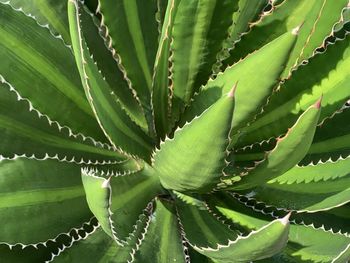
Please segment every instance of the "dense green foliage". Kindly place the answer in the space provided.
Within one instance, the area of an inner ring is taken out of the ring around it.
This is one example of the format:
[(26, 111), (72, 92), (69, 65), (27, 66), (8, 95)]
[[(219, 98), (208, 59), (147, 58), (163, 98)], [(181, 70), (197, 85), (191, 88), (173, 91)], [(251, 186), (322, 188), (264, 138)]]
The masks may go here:
[(350, 257), (350, 138), (350, 4), (348, 0), (110, 0), (87, 1), (71, 0), (0, 0), (0, 262), (113, 262), (167, 263), (238, 262), (347, 262)]

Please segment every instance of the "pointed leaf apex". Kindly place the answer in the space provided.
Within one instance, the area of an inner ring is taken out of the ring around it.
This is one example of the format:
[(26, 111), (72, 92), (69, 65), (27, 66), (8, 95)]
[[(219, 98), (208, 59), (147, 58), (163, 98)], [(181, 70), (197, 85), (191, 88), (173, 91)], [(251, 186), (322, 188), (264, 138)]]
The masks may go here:
[(109, 177), (109, 178), (104, 180), (101, 186), (101, 188), (108, 188), (110, 184), (110, 181), (111, 177)]
[(292, 30), (292, 34), (294, 35), (298, 35), (300, 30), (304, 24), (304, 20), (302, 23), (293, 29)]
[(280, 219), (280, 221), (283, 225), (287, 225), (289, 223), (289, 219), (291, 215), (291, 212), (289, 212), (286, 216)]
[(320, 98), (319, 98), (317, 102), (316, 100), (316, 104), (315, 102), (314, 106), (316, 109), (320, 109), (321, 107), (322, 100), (323, 96), (323, 93)]
[(227, 95), (229, 98), (233, 98), (235, 94), (236, 88), (237, 90), (238, 81), (237, 81), (228, 93)]

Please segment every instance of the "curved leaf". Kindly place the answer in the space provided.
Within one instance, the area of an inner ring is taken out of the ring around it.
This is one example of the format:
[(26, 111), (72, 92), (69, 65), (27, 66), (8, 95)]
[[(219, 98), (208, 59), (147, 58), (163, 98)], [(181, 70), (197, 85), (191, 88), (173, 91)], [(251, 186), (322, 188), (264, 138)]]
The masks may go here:
[(298, 0), (293, 1), (285, 1), (274, 9), (272, 13), (263, 17), (262, 21), (253, 26), (251, 32), (243, 37), (231, 52), (231, 57), (225, 61), (226, 65), (230, 65), (244, 57), (248, 54), (259, 48), (284, 33), (293, 29), (303, 23), (297, 42), (289, 58), (283, 74), (284, 78), (288, 75), (292, 67), (299, 64), (305, 59), (309, 58), (313, 54), (314, 50), (322, 45), (325, 38), (332, 33), (333, 27), (341, 18), (342, 9), (347, 6), (348, 0), (341, 0), (336, 2), (329, 0), (312, 0), (308, 1)]
[(165, 200), (156, 200), (156, 205), (154, 214), (144, 240), (139, 250), (135, 255), (135, 261), (140, 263), (145, 262), (163, 263), (166, 262), (175, 262), (186, 263), (185, 254), (183, 246), (175, 210), (173, 204)]
[(144, 1), (144, 0), (104, 0), (99, 2), (99, 12), (103, 18), (103, 23), (107, 28), (110, 38), (111, 44), (120, 57), (120, 62), (123, 66), (128, 77), (131, 80), (132, 86), (136, 91), (146, 114), (149, 115), (151, 111), (150, 106), (150, 93), (152, 81), (152, 73), (154, 60), (156, 55), (158, 40), (158, 25), (156, 20), (157, 6), (157, 0)]
[(0, 129), (2, 136), (0, 143), (0, 155), (6, 158), (13, 158), (19, 155), (31, 156), (31, 158), (44, 159), (48, 158), (81, 163), (101, 163), (123, 161), (127, 160), (126, 156), (114, 151), (109, 147), (103, 145), (81, 135), (75, 135), (68, 129), (60, 126), (32, 108), (31, 104), (26, 100), (22, 99), (14, 89), (1, 79), (0, 81)]
[(87, 201), (90, 208), (98, 220), (105, 232), (119, 244), (122, 245), (126, 243), (129, 236), (133, 231), (134, 225), (150, 201), (158, 195), (163, 193), (158, 178), (152, 174), (151, 168), (147, 168), (137, 173), (130, 175), (105, 178), (100, 175), (98, 171), (92, 171), (82, 170), (82, 176), (83, 184), (85, 189)]
[(313, 142), (310, 148), (308, 153), (305, 157), (301, 163), (306, 164), (311, 162), (316, 163), (320, 161), (332, 160), (336, 160), (341, 157), (345, 157), (350, 155), (350, 125), (349, 121), (350, 117), (350, 108), (344, 108), (341, 112), (335, 113), (332, 117), (328, 119), (321, 125), (317, 127)]
[(130, 88), (128, 83), (128, 79), (124, 76), (117, 59), (114, 56), (113, 51), (108, 45), (108, 41), (104, 35), (106, 29), (100, 26), (96, 18), (87, 8), (81, 8), (80, 12), (81, 24), (81, 28), (90, 54), (92, 54), (98, 68), (108, 84), (111, 91), (111, 96), (116, 96), (115, 100), (119, 101), (125, 110), (134, 121), (146, 131), (147, 131), (147, 123), (141, 106), (134, 94), (135, 91)]
[(74, 241), (70, 246), (57, 254), (52, 255), (53, 262), (98, 262), (121, 263), (130, 262), (134, 260), (134, 255), (141, 243), (144, 235), (147, 231), (150, 219), (149, 217), (142, 215), (137, 223), (137, 225), (133, 234), (128, 241), (130, 242), (122, 246), (118, 245), (103, 231), (101, 227), (95, 228), (94, 231), (84, 237)]
[(75, 53), (76, 62), (80, 73), (82, 82), (89, 102), (106, 136), (113, 145), (118, 147), (127, 152), (141, 157), (149, 161), (152, 144), (151, 140), (136, 123), (134, 123), (126, 113), (119, 102), (110, 96), (112, 91), (103, 77), (100, 73), (98, 68), (86, 45), (84, 34), (81, 30), (81, 16), (86, 15), (83, 11), (80, 1), (70, 1), (68, 5), (69, 11), (69, 18), (71, 34), (73, 49)]
[[(316, 228), (312, 225), (306, 225), (290, 224), (289, 240), (286, 248), (279, 254), (271, 258), (257, 262), (273, 263), (288, 262), (298, 263), (301, 262), (329, 262), (340, 254), (349, 244), (349, 237), (341, 234), (330, 231), (325, 231), (323, 227)], [(261, 210), (249, 201), (243, 202), (232, 197), (222, 202), (216, 203), (216, 208), (224, 215), (235, 223), (247, 228), (255, 230), (260, 228), (268, 223), (271, 219), (270, 213)]]
[(173, 139), (167, 139), (161, 143), (160, 150), (155, 153), (153, 157), (154, 159), (153, 166), (158, 173), (162, 184), (165, 188), (178, 191), (201, 192), (206, 192), (211, 190), (218, 183), (225, 165), (226, 149), (229, 143), (228, 139), (234, 106), (233, 89), (228, 95), (217, 102), (200, 116), (180, 129), (175, 132)]
[(29, 0), (25, 1), (17, 0), (0, 0), (0, 2), (9, 2), (13, 7), (17, 9), (21, 9), (27, 14), (34, 16), (37, 21), (42, 25), (48, 24), (51, 30), (52, 30), (56, 33), (60, 34), (66, 43), (70, 43), (69, 27), (68, 23), (67, 8), (67, 1), (45, 0)]
[[(292, 48), (296, 40), (296, 35), (288, 32), (262, 48), (246, 57), (245, 59), (234, 65), (227, 68), (223, 73), (219, 73), (215, 79), (209, 80), (200, 93), (194, 97), (194, 100), (185, 112), (180, 123), (190, 120), (202, 112), (227, 92), (229, 91), (233, 83), (239, 82), (239, 87), (236, 92), (236, 106), (234, 115), (234, 119), (232, 123), (234, 129), (231, 133), (231, 137), (237, 133), (239, 129), (243, 127), (253, 120), (255, 115), (258, 114), (259, 108), (263, 106), (275, 86), (277, 85), (279, 77), (283, 69)], [(272, 62), (270, 58), (274, 58)]]
[(286, 218), (277, 219), (266, 225), (260, 228), (256, 231), (252, 231), (248, 236), (240, 237), (233, 241), (229, 241), (227, 245), (219, 245), (215, 248), (209, 248), (197, 249), (197, 251), (221, 263), (230, 263), (234, 257), (236, 262), (246, 262), (270, 257), (279, 252), (285, 247), (288, 240), (289, 227), (288, 216), (284, 217)]
[(216, 61), (216, 56), (222, 48), (223, 43), (228, 34), (228, 30), (232, 22), (232, 14), (237, 8), (238, 0), (219, 0), (221, 1), (204, 0), (200, 1), (196, 0), (186, 0), (180, 2), (177, 7), (176, 14), (172, 30), (172, 36), (171, 47), (172, 55), (171, 59), (172, 65), (171, 69), (172, 77), (172, 120), (177, 121), (185, 105), (188, 105), (194, 93), (198, 90), (201, 85), (206, 83), (212, 72), (212, 67)]
[(169, 68), (171, 64), (170, 58), (171, 54), (170, 45), (172, 38), (172, 32), (174, 20), (178, 6), (181, 0), (169, 0), (166, 11), (158, 48), (155, 60), (154, 71), (152, 83), (152, 103), (154, 115), (155, 127), (159, 138), (163, 140), (170, 131), (171, 127), (170, 123), (171, 103), (171, 92), (170, 86), (171, 82), (170, 75), (171, 73)]
[(252, 188), (257, 186), (286, 172), (301, 161), (309, 149), (312, 142), (320, 112), (320, 107), (321, 99), (315, 104), (309, 107), (299, 118), (292, 128), (291, 127), (283, 138), (279, 138), (275, 147), (273, 150), (267, 153), (265, 159), (257, 163), (255, 167), (251, 168), (239, 178), (235, 178), (238, 182), (232, 186), (232, 189), (239, 190)]
[(39, 161), (23, 158), (18, 158), (14, 160), (4, 160), (0, 161), (0, 224), (7, 227), (0, 227), (0, 243), (17, 244), (15, 243), (29, 244), (44, 243), (49, 239), (55, 239), (59, 234), (68, 232), (73, 228), (80, 227), (83, 223), (89, 220), (92, 216), (85, 199), (84, 189), (81, 183), (80, 172), (80, 166), (52, 160)]
[[(270, 205), (283, 208), (290, 210), (297, 210), (300, 212), (313, 212), (325, 210), (340, 206), (350, 201), (350, 189), (349, 185), (350, 179), (350, 158), (333, 162), (329, 162), (301, 167), (297, 166), (264, 185), (255, 189), (249, 195)], [(283, 198), (278, 197), (283, 196)]]
[(242, 130), (243, 134), (240, 145), (245, 145), (280, 135), (296, 120), (300, 112), (306, 109), (318, 98), (323, 94), (322, 107), (322, 112), (320, 118), (320, 122), (331, 115), (340, 108), (350, 97), (350, 91), (347, 84), (350, 80), (350, 74), (348, 69), (350, 65), (350, 36), (348, 35), (344, 40), (338, 40), (333, 44), (328, 45), (326, 51), (318, 54), (309, 60), (308, 64), (300, 66), (296, 71), (293, 71), (291, 77), (285, 81), (285, 83), (280, 86), (279, 90), (272, 95), (267, 106), (263, 110), (262, 114), (258, 116), (256, 121), (250, 126)]
[(195, 249), (198, 250), (204, 249), (208, 247), (215, 247), (219, 244), (225, 244), (231, 240), (235, 240), (238, 236), (238, 231), (232, 230), (225, 224), (219, 220), (205, 208), (200, 208), (196, 206), (189, 205), (179, 200), (176, 203), (177, 211), (182, 230), (187, 242)]
[(0, 3), (1, 10), (0, 17), (0, 36), (2, 40), (0, 43), (0, 73), (11, 85), (15, 87), (22, 96), (29, 99), (35, 108), (44, 114), (47, 114), (51, 119), (71, 128), (76, 133), (83, 133), (83, 134), (105, 142), (106, 140), (97, 123), (87, 101), (79, 78), (79, 74), (74, 64), (74, 58), (69, 47), (65, 46), (62, 40), (54, 37), (47, 28), (39, 26), (33, 18), (27, 16), (20, 11), (16, 11), (8, 4)]

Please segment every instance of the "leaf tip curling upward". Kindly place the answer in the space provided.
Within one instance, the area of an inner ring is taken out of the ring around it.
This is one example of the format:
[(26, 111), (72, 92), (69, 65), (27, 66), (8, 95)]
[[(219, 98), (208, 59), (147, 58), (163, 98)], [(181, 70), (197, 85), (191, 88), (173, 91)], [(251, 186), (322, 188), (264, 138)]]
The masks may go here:
[(323, 93), (319, 99), (318, 99), (314, 105), (314, 106), (316, 109), (320, 109), (321, 107), (323, 97)]
[(300, 30), (304, 24), (304, 20), (301, 24), (296, 27), (292, 29), (292, 34), (294, 35), (298, 35), (300, 31)]
[(289, 223), (289, 219), (291, 215), (291, 212), (289, 212), (286, 216), (280, 219), (280, 221), (283, 225), (287, 225)]
[(109, 178), (104, 180), (101, 186), (101, 188), (108, 188), (110, 184), (110, 181), (111, 177), (109, 177)]
[(233, 86), (229, 92), (228, 91), (227, 97), (232, 98), (234, 97), (237, 87), (238, 83), (238, 80)]

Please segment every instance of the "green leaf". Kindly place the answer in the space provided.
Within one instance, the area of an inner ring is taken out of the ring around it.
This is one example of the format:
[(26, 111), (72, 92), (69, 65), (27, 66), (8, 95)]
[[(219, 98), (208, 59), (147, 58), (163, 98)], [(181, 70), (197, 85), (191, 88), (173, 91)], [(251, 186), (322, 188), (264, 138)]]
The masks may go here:
[(323, 94), (322, 106), (322, 110), (320, 118), (320, 122), (330, 116), (342, 106), (350, 97), (350, 91), (347, 84), (350, 80), (350, 74), (348, 69), (350, 66), (350, 37), (349, 35), (343, 40), (338, 40), (333, 44), (328, 45), (325, 53), (320, 53), (311, 58), (306, 65), (300, 66), (297, 70), (292, 72), (291, 78), (287, 79), (271, 97), (268, 104), (263, 110), (262, 114), (258, 116), (257, 120), (248, 127), (242, 131), (240, 146), (246, 145), (281, 135), (297, 119), (299, 114), (306, 109), (318, 98)]
[(234, 12), (232, 18), (233, 22), (229, 29), (228, 33), (228, 37), (223, 44), (223, 47), (221, 51), (217, 56), (218, 60), (214, 67), (214, 73), (217, 73), (221, 71), (220, 67), (222, 66), (222, 61), (226, 59), (230, 56), (229, 51), (234, 48), (235, 42), (239, 41), (242, 35), (248, 33), (250, 28), (255, 21), (259, 19), (262, 14), (264, 7), (266, 7), (268, 3), (268, 0), (255, 1), (243, 0), (239, 0), (238, 5), (238, 11)]
[(99, 22), (89, 10), (85, 7), (80, 9), (81, 27), (85, 41), (91, 55), (92, 54), (98, 68), (108, 84), (108, 85), (111, 90), (111, 95), (122, 104), (123, 107), (130, 117), (140, 126), (147, 132), (147, 123), (141, 105), (133, 93), (136, 92), (129, 87), (128, 79), (124, 76), (117, 59), (110, 48), (108, 46), (108, 40), (104, 37), (105, 29), (98, 24)]
[[(236, 104), (233, 123), (233, 129), (231, 133), (231, 137), (236, 134), (238, 130), (253, 120), (255, 115), (259, 113), (259, 108), (265, 104), (268, 97), (278, 82), (279, 77), (286, 63), (291, 50), (296, 40), (296, 35), (291, 33), (286, 33), (238, 63), (226, 69), (223, 73), (219, 73), (215, 79), (210, 81), (204, 86), (202, 91), (195, 97), (191, 105), (184, 114), (181, 123), (188, 121), (202, 112), (227, 92), (229, 91), (233, 83), (239, 82), (239, 87), (236, 92)], [(274, 57), (272, 62), (270, 57)]]
[(213, 105), (200, 116), (180, 129), (175, 132), (173, 139), (166, 139), (160, 146), (160, 150), (155, 153), (153, 157), (154, 159), (153, 166), (159, 175), (162, 184), (165, 188), (178, 191), (199, 192), (206, 192), (211, 190), (219, 181), (222, 174), (222, 170), (225, 166), (226, 149), (228, 145), (228, 139), (231, 123), (234, 105), (234, 90), (232, 89), (227, 95)]
[(0, 0), (0, 2), (4, 3), (9, 2), (10, 5), (16, 9), (22, 9), (24, 13), (34, 16), (37, 21), (42, 25), (49, 25), (50, 29), (56, 34), (60, 34), (66, 43), (70, 43), (69, 27), (68, 23), (67, 8), (67, 1), (45, 0), (29, 0), (25, 1), (17, 0)]
[(67, 233), (73, 228), (79, 227), (85, 222), (89, 220), (92, 216), (85, 199), (84, 189), (81, 182), (79, 165), (51, 160), (40, 161), (26, 158), (18, 158), (14, 160), (0, 160), (0, 224), (4, 226), (0, 228), (0, 243), (15, 244), (19, 243), (26, 244), (46, 243), (47, 240), (56, 238), (60, 233)]
[(337, 257), (333, 259), (332, 263), (340, 263), (347, 262), (350, 257), (350, 243)]
[(76, 57), (76, 61), (85, 91), (91, 106), (105, 134), (109, 140), (115, 147), (119, 147), (126, 152), (139, 156), (146, 160), (149, 160), (152, 144), (151, 140), (136, 123), (134, 123), (126, 113), (119, 102), (110, 95), (112, 91), (100, 73), (98, 68), (93, 59), (86, 45), (84, 34), (81, 30), (82, 21), (80, 17), (87, 14), (83, 12), (80, 1), (70, 1), (68, 5), (69, 11), (69, 18), (73, 48)]
[(143, 237), (147, 231), (150, 221), (150, 216), (142, 215), (138, 221), (132, 236), (130, 236), (128, 243), (123, 246), (118, 245), (103, 231), (101, 227), (96, 228), (84, 237), (76, 240), (70, 246), (57, 254), (52, 254), (53, 262), (94, 262), (122, 263), (134, 261), (134, 255), (141, 244)]
[(350, 225), (348, 224), (350, 217), (350, 204), (346, 204), (332, 209), (319, 212), (309, 213), (298, 213), (293, 215), (293, 219), (298, 223), (302, 222), (307, 225), (311, 225), (312, 224), (316, 227), (322, 227), (328, 230), (333, 230), (331, 231), (346, 234), (350, 232)]
[(145, 0), (104, 0), (99, 2), (99, 12), (102, 16), (104, 25), (108, 28), (108, 32), (113, 49), (117, 52), (121, 59), (120, 63), (125, 69), (125, 73), (131, 81), (132, 87), (136, 90), (145, 112), (147, 116), (151, 113), (150, 104), (150, 93), (152, 82), (152, 77), (153, 65), (157, 51), (158, 39), (158, 25), (156, 20), (157, 6), (157, 0), (143, 1)]
[(233, 43), (240, 39), (241, 35), (245, 33), (250, 28), (252, 23), (256, 21), (259, 16), (262, 12), (264, 7), (268, 4), (268, 0), (258, 1), (254, 1), (254, 2), (247, 0), (240, 0), (238, 6), (239, 4), (239, 8), (238, 11), (234, 14), (233, 18), (234, 26), (233, 25), (232, 30), (230, 33), (230, 39), (231, 43)]
[(171, 51), (172, 51), (171, 59), (172, 65), (171, 69), (172, 79), (172, 120), (177, 121), (185, 106), (189, 104), (193, 95), (201, 85), (206, 83), (212, 73), (212, 67), (217, 60), (216, 55), (222, 50), (222, 45), (228, 34), (228, 30), (232, 22), (232, 14), (237, 8), (238, 0), (221, 0), (219, 1), (205, 0), (200, 1), (196, 0), (189, 0), (185, 1), (180, 1), (178, 5), (172, 31)]
[(69, 47), (65, 46), (62, 40), (54, 37), (47, 28), (38, 25), (36, 21), (32, 18), (19, 11), (14, 10), (9, 4), (0, 3), (1, 10), (0, 17), (0, 37), (2, 40), (0, 44), (0, 73), (3, 78), (14, 86), (21, 96), (29, 99), (34, 107), (41, 112), (48, 115), (52, 120), (57, 121), (62, 125), (70, 127), (74, 133), (82, 133), (86, 136), (90, 136), (98, 140), (106, 142), (106, 138), (101, 131), (97, 123), (86, 99), (80, 82), (79, 75), (74, 64), (74, 58)]
[(0, 78), (0, 132), (2, 135), (0, 142), (0, 155), (6, 158), (12, 158), (21, 155), (39, 159), (56, 159), (64, 161), (82, 163), (114, 163), (127, 160), (125, 156), (118, 152), (113, 151), (110, 147), (96, 142), (90, 138), (85, 137), (81, 135), (74, 135), (71, 130), (60, 126), (32, 108), (30, 102), (21, 98), (17, 92), (7, 82), (3, 83)]
[(303, 164), (312, 162), (317, 163), (318, 161), (335, 160), (339, 159), (341, 157), (345, 157), (350, 155), (350, 125), (349, 121), (350, 117), (350, 108), (345, 108), (339, 112), (335, 113), (331, 118), (325, 120), (323, 124), (317, 127), (313, 142), (308, 153), (305, 157), (301, 163)]
[(305, 59), (309, 58), (313, 53), (316, 48), (322, 46), (324, 39), (332, 33), (333, 26), (340, 20), (342, 9), (347, 6), (348, 0), (341, 0), (336, 2), (328, 0), (311, 0), (309, 1), (297, 0), (295, 1), (284, 1), (281, 5), (277, 6), (270, 15), (265, 15), (260, 23), (253, 26), (251, 32), (243, 37), (231, 52), (231, 57), (225, 61), (225, 65), (230, 65), (266, 44), (282, 34), (293, 29), (303, 23), (297, 42), (292, 52), (284, 71), (283, 76), (287, 77), (292, 67), (299, 64)]
[[(349, 238), (339, 233), (334, 233), (331, 231), (325, 231), (323, 227), (316, 228), (312, 225), (306, 225), (290, 224), (289, 241), (286, 248), (279, 254), (271, 258), (259, 262), (273, 263), (288, 262), (298, 263), (301, 262), (329, 262), (344, 250), (349, 243)], [(246, 228), (254, 230), (258, 229), (267, 224), (271, 219), (270, 212), (266, 212), (257, 207), (258, 203), (252, 203), (252, 199), (247, 199), (244, 201), (238, 197), (234, 198), (232, 196), (226, 195), (226, 199), (220, 198), (220, 203), (215, 199), (217, 209), (225, 216), (233, 221), (234, 223), (239, 224)], [(261, 208), (261, 203), (258, 204)]]
[(312, 165), (301, 167), (297, 166), (291, 169), (282, 175), (255, 189), (249, 195), (270, 205), (300, 212), (313, 212), (325, 210), (340, 206), (350, 201), (350, 173), (349, 169), (350, 165), (350, 158), (339, 160), (334, 163), (330, 161), (325, 163), (320, 163), (316, 165)]
[(122, 245), (127, 242), (128, 237), (132, 231), (136, 222), (153, 198), (162, 193), (161, 187), (159, 183), (159, 179), (153, 174), (151, 168), (147, 167), (141, 171), (130, 175), (105, 178), (100, 175), (98, 171), (92, 171), (82, 170), (82, 178), (88, 204), (91, 210), (99, 221), (104, 231), (118, 243)]
[(185, 254), (180, 233), (178, 222), (174, 205), (169, 201), (159, 199), (155, 201), (156, 205), (155, 210), (150, 225), (140, 248), (135, 257), (136, 262), (152, 262), (156, 263), (173, 262), (179, 262), (186, 263)]
[(270, 257), (279, 252), (285, 247), (288, 240), (289, 227), (288, 216), (284, 217), (286, 218), (277, 219), (266, 225), (260, 228), (256, 231), (252, 231), (248, 236), (239, 236), (236, 240), (227, 242), (227, 245), (219, 245), (215, 248), (194, 248), (199, 252), (207, 256), (220, 263), (232, 262), (233, 257), (236, 262), (246, 262)]
[(154, 115), (155, 127), (159, 138), (164, 139), (166, 135), (170, 130), (170, 123), (171, 103), (170, 94), (171, 96), (170, 84), (171, 84), (169, 67), (171, 62), (170, 61), (171, 52), (170, 47), (172, 36), (172, 30), (177, 8), (181, 0), (169, 0), (167, 7), (161, 32), (159, 44), (155, 61), (153, 78), (152, 85), (152, 102)]
[(309, 107), (299, 118), (293, 126), (288, 131), (283, 138), (279, 138), (274, 149), (266, 154), (266, 157), (254, 167), (249, 169), (240, 179), (237, 183), (232, 186), (232, 189), (241, 190), (252, 188), (257, 186), (286, 172), (301, 161), (309, 149), (312, 142), (318, 120), (320, 113), (320, 107), (321, 99), (315, 104)]
[(289, 239), (290, 239), (290, 243), (288, 247), (287, 253), (296, 258), (303, 261), (322, 262), (329, 262), (336, 257), (349, 245), (350, 239), (349, 237), (336, 233), (330, 231), (326, 231), (321, 228), (317, 229), (311, 226), (293, 225), (291, 227)]
[(217, 218), (206, 208), (200, 208), (196, 206), (187, 204), (179, 200), (176, 203), (177, 211), (179, 219), (183, 233), (187, 241), (194, 249), (198, 250), (203, 249), (209, 247), (214, 247), (218, 244), (225, 244), (231, 240), (235, 240), (238, 236), (238, 231), (230, 229), (228, 225), (224, 224), (222, 221)]

